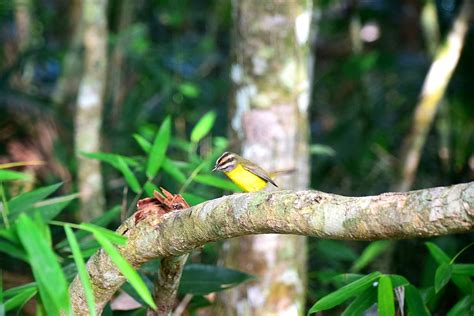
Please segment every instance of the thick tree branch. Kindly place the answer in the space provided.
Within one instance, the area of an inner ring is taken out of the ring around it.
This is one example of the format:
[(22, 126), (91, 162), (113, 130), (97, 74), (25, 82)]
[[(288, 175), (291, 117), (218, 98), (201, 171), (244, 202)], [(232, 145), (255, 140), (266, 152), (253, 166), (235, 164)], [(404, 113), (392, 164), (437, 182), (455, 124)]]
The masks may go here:
[[(127, 245), (120, 248), (121, 253), (133, 266), (137, 267), (151, 259), (182, 255), (209, 242), (250, 234), (273, 233), (306, 235), (323, 238), (355, 240), (393, 239), (427, 237), (470, 231), (474, 230), (474, 182), (402, 193), (387, 193), (376, 196), (362, 197), (347, 197), (315, 191), (276, 191), (247, 194), (236, 194), (209, 201), (187, 209), (166, 214), (161, 217), (150, 214), (135, 226), (133, 217), (124, 222), (117, 230), (129, 237)], [(125, 280), (106, 254), (101, 250), (91, 257), (87, 265), (94, 289), (98, 312), (100, 312), (106, 303)], [(87, 315), (87, 307), (80, 282), (77, 277), (71, 285), (70, 293), (75, 313), (79, 315)]]

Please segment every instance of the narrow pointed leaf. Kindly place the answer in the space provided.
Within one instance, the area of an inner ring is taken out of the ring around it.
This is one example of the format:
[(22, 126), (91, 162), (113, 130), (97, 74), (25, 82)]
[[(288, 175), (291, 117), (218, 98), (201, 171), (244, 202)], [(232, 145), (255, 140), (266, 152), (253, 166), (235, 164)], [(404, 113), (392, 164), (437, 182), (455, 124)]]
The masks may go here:
[(136, 177), (124, 160), (120, 155), (118, 158), (117, 156), (117, 166), (118, 168), (121, 172), (130, 188), (131, 188), (133, 192), (138, 193), (141, 191), (141, 187)]
[(351, 271), (356, 272), (360, 271), (369, 264), (380, 255), (389, 248), (392, 241), (386, 240), (376, 241), (372, 242), (367, 246), (359, 257), (354, 262)]
[(191, 140), (193, 143), (197, 143), (209, 133), (213, 126), (215, 121), (216, 116), (215, 112), (212, 111), (207, 113), (197, 122), (191, 133)]
[(377, 290), (374, 288), (369, 288), (364, 291), (358, 296), (356, 298), (346, 309), (340, 316), (362, 316), (364, 312), (377, 302)]
[(29, 175), (19, 172), (8, 170), (0, 170), (0, 181), (6, 181), (25, 180), (31, 180), (31, 178)]
[(74, 261), (75, 261), (79, 277), (83, 287), (90, 316), (95, 314), (95, 304), (93, 291), (89, 275), (84, 261), (76, 238), (70, 226), (67, 225), (64, 227), (66, 234), (72, 252)]
[(412, 285), (407, 285), (405, 288), (405, 294), (406, 302), (408, 310), (408, 316), (429, 316), (430, 314), (428, 309), (426, 306), (418, 289)]
[(133, 134), (133, 137), (139, 145), (144, 152), (148, 154), (151, 149), (152, 145), (149, 141), (139, 134)]
[(242, 192), (242, 190), (235, 184), (228, 180), (225, 180), (221, 178), (215, 176), (209, 175), (196, 175), (198, 176), (194, 177), (194, 181), (203, 184), (221, 189), (236, 192)]
[(23, 305), (27, 302), (32, 299), (35, 294), (36, 296), (37, 290), (36, 288), (29, 288), (18, 293), (14, 296), (5, 301), (4, 307), (6, 312), (14, 310), (14, 309)]
[(21, 213), (32, 208), (34, 204), (45, 199), (59, 188), (63, 183), (58, 183), (56, 184), (44, 187), (28, 192), (20, 194), (8, 201), (11, 216), (17, 216)]
[(438, 264), (449, 263), (450, 259), (450, 257), (440, 248), (435, 244), (430, 242), (426, 242), (425, 244), (428, 248), (429, 251), (431, 255), (435, 260)]
[(453, 264), (452, 266), (452, 270), (453, 274), (457, 274), (470, 276), (474, 276), (474, 264)]
[(438, 292), (448, 283), (451, 277), (452, 273), (452, 265), (448, 264), (441, 264), (437, 269), (435, 275), (435, 291)]
[(394, 316), (395, 314), (394, 296), (392, 283), (389, 276), (383, 275), (385, 276), (380, 277), (379, 281), (378, 290), (378, 301), (377, 299), (378, 307), (378, 314), (381, 316)]
[(38, 225), (34, 223), (32, 219), (25, 214), (21, 214), (16, 222), (17, 232), (22, 244), (28, 255), (30, 264), (34, 275), (40, 289), (40, 294), (43, 302), (49, 301), (51, 305), (51, 310), (59, 312), (61, 310), (68, 313), (70, 308), (67, 283), (56, 256)]
[(145, 302), (154, 309), (156, 310), (156, 306), (148, 289), (145, 283), (140, 277), (137, 272), (125, 259), (115, 247), (102, 233), (98, 231), (94, 231), (94, 236), (121, 272), (136, 291)]
[(171, 134), (171, 118), (167, 117), (164, 121), (160, 127), (150, 151), (147, 164), (146, 170), (146, 174), (149, 179), (154, 178), (158, 172), (164, 160), (167, 148), (170, 140)]
[(105, 228), (89, 223), (82, 223), (78, 226), (82, 229), (89, 231), (93, 233), (100, 233), (100, 235), (107, 239), (114, 244), (123, 245), (125, 244), (128, 238), (125, 236), (121, 235), (114, 231), (109, 230)]
[(344, 302), (350, 298), (360, 294), (367, 289), (374, 285), (372, 284), (382, 275), (378, 272), (373, 272), (329, 294), (322, 298), (312, 306), (308, 313), (309, 314), (324, 310), (330, 309)]
[(473, 309), (474, 300), (472, 295), (467, 295), (460, 300), (448, 311), (447, 316), (459, 316), (472, 315)]

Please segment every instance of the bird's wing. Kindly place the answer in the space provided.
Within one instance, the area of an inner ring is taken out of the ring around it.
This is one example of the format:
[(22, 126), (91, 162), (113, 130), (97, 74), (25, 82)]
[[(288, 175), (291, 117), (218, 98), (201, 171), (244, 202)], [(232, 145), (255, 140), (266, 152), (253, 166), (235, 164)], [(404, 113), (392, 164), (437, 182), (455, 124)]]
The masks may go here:
[(258, 166), (251, 162), (247, 160), (246, 162), (242, 164), (243, 168), (259, 177), (264, 180), (271, 183), (272, 184), (276, 187), (278, 187), (278, 186), (271, 178), (267, 173), (267, 172)]

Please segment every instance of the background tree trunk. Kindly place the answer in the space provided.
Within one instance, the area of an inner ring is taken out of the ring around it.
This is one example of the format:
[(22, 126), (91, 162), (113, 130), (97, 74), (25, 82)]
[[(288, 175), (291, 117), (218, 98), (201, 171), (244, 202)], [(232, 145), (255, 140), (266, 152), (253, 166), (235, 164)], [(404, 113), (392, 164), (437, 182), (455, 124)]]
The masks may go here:
[(101, 214), (104, 206), (103, 184), (99, 161), (80, 157), (80, 152), (95, 152), (100, 150), (100, 129), (102, 121), (103, 98), (105, 89), (107, 58), (107, 19), (106, 14), (107, 0), (85, 0), (83, 4), (85, 59), (84, 74), (80, 84), (75, 121), (75, 149), (78, 156), (78, 167), (77, 171), (79, 191), (81, 195), (81, 216), (83, 221), (87, 221)]
[[(309, 102), (309, 87), (308, 42), (311, 20), (311, 1), (258, 2), (246, 0), (233, 2), (234, 31), (233, 36), (233, 59), (231, 69), (233, 88), (231, 102), (231, 119), (232, 149), (270, 171), (294, 169), (296, 171), (276, 178), (281, 189), (303, 189), (308, 187), (309, 181), (308, 130), (307, 113)], [(305, 294), (306, 238), (301, 236), (259, 235), (234, 239), (224, 243), (223, 250), (223, 265), (241, 270), (256, 275), (258, 280), (223, 293), (220, 298), (218, 314), (227, 315), (302, 314), (304, 310)]]

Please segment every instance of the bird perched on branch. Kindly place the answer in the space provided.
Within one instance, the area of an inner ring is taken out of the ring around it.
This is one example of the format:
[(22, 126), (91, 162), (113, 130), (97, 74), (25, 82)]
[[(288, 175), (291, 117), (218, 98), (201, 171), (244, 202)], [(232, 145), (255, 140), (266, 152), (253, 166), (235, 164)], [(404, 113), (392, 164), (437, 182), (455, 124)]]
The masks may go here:
[(228, 152), (224, 152), (217, 160), (214, 169), (211, 171), (222, 171), (229, 179), (246, 192), (254, 192), (259, 191), (266, 187), (268, 182), (277, 187), (279, 186), (272, 180), (270, 175), (263, 169), (254, 163), (234, 153)]

